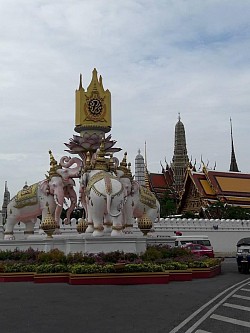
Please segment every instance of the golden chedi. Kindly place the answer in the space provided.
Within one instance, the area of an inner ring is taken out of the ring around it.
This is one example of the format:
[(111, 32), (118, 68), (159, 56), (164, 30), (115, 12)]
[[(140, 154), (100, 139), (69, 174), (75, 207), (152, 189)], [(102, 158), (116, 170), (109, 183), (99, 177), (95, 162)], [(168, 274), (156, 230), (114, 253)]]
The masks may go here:
[[(44, 220), (42, 221), (41, 228), (47, 235), (48, 238), (52, 238), (52, 234), (53, 234), (56, 228), (56, 223), (53, 217), (50, 212), (49, 207), (48, 208), (48, 212)], [(48, 207), (48, 204), (47, 205)]]
[(143, 215), (139, 218), (137, 220), (139, 229), (141, 230), (144, 236), (146, 236), (151, 229), (153, 225), (151, 220), (148, 216), (145, 211), (144, 211)]

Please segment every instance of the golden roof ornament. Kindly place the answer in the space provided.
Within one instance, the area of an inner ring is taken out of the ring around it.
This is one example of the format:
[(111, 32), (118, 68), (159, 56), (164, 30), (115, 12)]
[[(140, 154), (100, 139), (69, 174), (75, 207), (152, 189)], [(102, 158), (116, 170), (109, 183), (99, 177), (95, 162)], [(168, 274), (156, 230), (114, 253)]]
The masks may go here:
[(89, 170), (91, 170), (92, 166), (91, 165), (91, 155), (89, 151), (86, 153), (86, 160), (85, 164), (84, 171), (85, 172)]
[(61, 167), (57, 162), (54, 157), (51, 150), (49, 150), (50, 160), (50, 170), (48, 172), (49, 176), (46, 175), (46, 178), (52, 179), (50, 178), (54, 177), (58, 177), (60, 175), (57, 172), (58, 169), (61, 169)]
[(109, 165), (109, 171), (115, 171), (115, 165), (113, 155), (113, 153), (110, 154)]
[(121, 178), (128, 178), (132, 180), (133, 179), (133, 175), (132, 177), (130, 166), (131, 168), (131, 163), (128, 163), (127, 165), (127, 151), (126, 153), (125, 151), (124, 156), (118, 168), (118, 170), (124, 171), (123, 172), (123, 176), (122, 174)]
[(133, 178), (131, 170), (131, 164), (129, 161), (128, 166), (128, 173), (127, 171), (128, 179), (129, 177), (132, 182)]
[(103, 170), (108, 171), (108, 165), (105, 156), (105, 147), (104, 143), (105, 139), (103, 138), (102, 138), (99, 149), (97, 149), (96, 156), (96, 160), (94, 164), (94, 169), (97, 170)]

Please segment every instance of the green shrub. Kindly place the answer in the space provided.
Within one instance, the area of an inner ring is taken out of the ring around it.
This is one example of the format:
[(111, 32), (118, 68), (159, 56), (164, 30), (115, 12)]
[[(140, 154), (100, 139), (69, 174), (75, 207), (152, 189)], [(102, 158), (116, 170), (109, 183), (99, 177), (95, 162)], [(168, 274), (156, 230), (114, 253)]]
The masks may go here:
[(143, 263), (141, 264), (127, 264), (125, 267), (125, 272), (163, 272), (164, 270), (165, 269), (161, 265), (150, 263)]
[(36, 272), (39, 273), (61, 273), (68, 272), (68, 266), (65, 264), (51, 264), (43, 263), (45, 264), (38, 265), (36, 268)]
[(34, 264), (29, 264), (17, 263), (13, 263), (11, 264), (5, 264), (4, 271), (6, 273), (23, 272), (35, 272), (36, 270), (36, 265)]
[(61, 251), (57, 249), (53, 249), (48, 252), (41, 252), (38, 254), (37, 261), (40, 263), (66, 263), (66, 258), (65, 254)]
[(145, 253), (141, 255), (141, 259), (145, 261), (152, 261), (152, 262), (158, 259), (161, 259), (162, 257), (161, 251), (156, 247), (152, 246), (153, 247), (148, 247), (145, 252)]
[(187, 264), (178, 262), (176, 261), (171, 261), (168, 263), (162, 264), (162, 265), (165, 271), (166, 270), (185, 270), (189, 268)]
[(114, 265), (110, 264), (105, 265), (91, 264), (75, 264), (70, 267), (70, 272), (74, 274), (85, 274), (104, 273), (111, 273), (115, 272)]

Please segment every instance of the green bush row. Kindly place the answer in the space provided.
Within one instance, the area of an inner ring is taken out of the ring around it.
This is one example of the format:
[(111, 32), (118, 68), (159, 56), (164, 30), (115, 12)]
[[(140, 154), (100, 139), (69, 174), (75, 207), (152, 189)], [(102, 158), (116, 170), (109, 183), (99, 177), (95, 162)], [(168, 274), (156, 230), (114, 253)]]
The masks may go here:
[(215, 259), (208, 259), (202, 262), (198, 261), (190, 262), (186, 264), (174, 261), (170, 261), (164, 264), (147, 263), (143, 263), (133, 264), (135, 263), (121, 265), (113, 264), (84, 264), (80, 263), (76, 264), (46, 264), (48, 263), (40, 264), (10, 263), (4, 262), (0, 263), (0, 272), (4, 273), (25, 272), (48, 273), (62, 273), (67, 272), (75, 274), (107, 273), (124, 272), (163, 272), (169, 270), (185, 270), (189, 268), (197, 268), (212, 267), (218, 265), (219, 261)]
[(21, 251), (17, 249), (13, 251), (5, 250), (7, 251), (0, 251), (0, 262), (5, 261), (37, 263), (45, 263), (49, 264), (56, 263), (66, 264), (83, 263), (89, 264), (100, 263), (113, 263), (124, 262), (128, 263), (151, 262), (172, 260), (177, 261), (181, 261), (183, 258), (185, 261), (194, 260), (198, 260), (198, 258), (187, 249), (176, 247), (172, 248), (165, 246), (155, 245), (157, 246), (149, 246), (143, 254), (139, 255), (132, 253), (125, 253), (122, 251), (115, 251), (107, 253), (101, 252), (96, 254), (92, 254), (79, 252), (66, 255), (61, 251), (57, 249), (54, 249), (48, 252), (38, 251), (31, 248), (25, 251)]

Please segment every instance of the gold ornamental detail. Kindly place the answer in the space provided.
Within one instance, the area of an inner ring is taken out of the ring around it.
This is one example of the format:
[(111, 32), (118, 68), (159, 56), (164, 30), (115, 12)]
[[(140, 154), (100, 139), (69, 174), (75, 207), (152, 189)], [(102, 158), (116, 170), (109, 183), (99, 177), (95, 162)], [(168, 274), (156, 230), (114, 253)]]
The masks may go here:
[(92, 121), (97, 122), (101, 121), (102, 122), (106, 122), (105, 118), (106, 112), (106, 106), (104, 103), (104, 98), (101, 98), (98, 93), (99, 92), (93, 92), (89, 98), (87, 96), (86, 101), (86, 103), (84, 105), (84, 111), (86, 118), (85, 117), (84, 121)]
[(28, 186), (29, 185), (25, 185), (23, 188), (23, 189), (18, 192), (15, 198), (16, 204), (14, 207), (17, 208), (22, 208), (26, 206), (29, 206), (37, 204), (37, 195), (38, 183)]
[(156, 198), (152, 192), (145, 187), (141, 186), (140, 185), (139, 193), (140, 197), (140, 201), (144, 204), (151, 208), (156, 208)]

